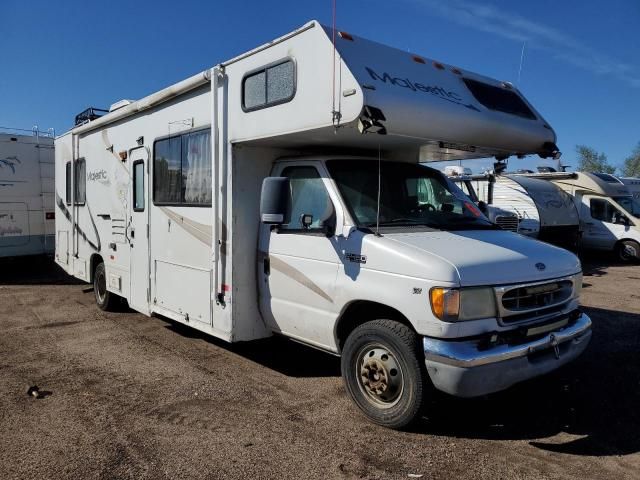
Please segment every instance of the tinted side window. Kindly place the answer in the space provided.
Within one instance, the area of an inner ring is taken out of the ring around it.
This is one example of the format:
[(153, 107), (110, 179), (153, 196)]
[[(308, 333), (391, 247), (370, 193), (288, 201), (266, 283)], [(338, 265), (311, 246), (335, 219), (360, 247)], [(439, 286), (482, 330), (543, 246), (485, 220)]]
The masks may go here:
[(285, 168), (282, 175), (290, 178), (290, 182), (292, 194), (292, 200), (291, 223), (282, 227), (282, 230), (300, 230), (304, 228), (301, 221), (303, 215), (312, 215), (312, 222), (309, 230), (318, 230), (334, 221), (335, 211), (329, 195), (317, 170), (313, 167), (308, 167), (298, 166)]
[(211, 205), (212, 193), (212, 168), (211, 139), (210, 130), (204, 130), (183, 136), (182, 143), (182, 180), (184, 184), (182, 188), (183, 194), (182, 201), (187, 204)]
[(182, 194), (181, 159), (182, 136), (178, 136), (156, 141), (154, 149), (153, 190), (154, 203), (162, 204), (177, 204), (181, 202)]
[(144, 186), (144, 161), (138, 161), (134, 163), (133, 172), (133, 201), (134, 211), (143, 211), (145, 207)]
[(155, 204), (199, 206), (211, 206), (212, 200), (212, 167), (211, 134), (209, 129), (183, 134), (156, 141), (154, 149), (153, 180), (153, 199)]
[(465, 78), (463, 81), (476, 99), (488, 109), (499, 111), (529, 119), (535, 120), (536, 116), (522, 99), (516, 92), (484, 83), (479, 81)]
[(72, 188), (71, 173), (71, 162), (67, 162), (66, 165), (65, 186), (66, 190), (65, 195), (66, 204), (69, 205), (71, 204), (71, 194)]
[(614, 206), (607, 201), (603, 199), (594, 199), (596, 198), (590, 200), (590, 209), (591, 217), (598, 220), (608, 223), (615, 223), (615, 216), (620, 213)]
[(295, 96), (295, 69), (293, 60), (286, 60), (286, 61), (260, 69), (251, 73), (244, 78), (242, 84), (242, 106), (245, 111), (250, 111), (290, 101)]
[(76, 161), (75, 168), (75, 204), (80, 205), (85, 204), (86, 200), (86, 164), (85, 159), (80, 159)]

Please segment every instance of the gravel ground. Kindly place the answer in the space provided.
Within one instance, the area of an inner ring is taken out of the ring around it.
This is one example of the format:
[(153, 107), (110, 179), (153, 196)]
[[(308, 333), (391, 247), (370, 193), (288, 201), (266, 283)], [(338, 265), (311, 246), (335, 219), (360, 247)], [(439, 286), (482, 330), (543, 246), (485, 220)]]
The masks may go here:
[[(231, 346), (160, 318), (151, 318), (129, 311), (106, 313), (99, 311), (85, 285), (72, 280), (45, 259), (0, 262), (0, 479), (51, 478), (157, 479), (202, 478), (399, 478), (452, 479), (640, 478), (640, 267), (590, 260), (585, 265), (583, 304), (594, 323), (594, 339), (582, 357), (558, 372), (482, 399), (462, 400), (440, 395), (430, 405), (430, 416), (411, 432), (394, 432), (365, 421), (347, 397), (340, 378), (338, 358), (280, 339)], [(37, 399), (26, 395), (29, 385), (38, 385), (44, 397)]]

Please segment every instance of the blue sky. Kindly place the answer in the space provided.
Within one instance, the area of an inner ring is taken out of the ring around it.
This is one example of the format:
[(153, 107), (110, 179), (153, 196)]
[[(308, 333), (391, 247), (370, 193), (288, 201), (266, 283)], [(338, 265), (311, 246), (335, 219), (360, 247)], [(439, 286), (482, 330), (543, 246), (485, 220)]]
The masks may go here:
[[(337, 0), (337, 25), (341, 29), (493, 77), (517, 83), (522, 44), (527, 42), (519, 88), (555, 129), (565, 164), (575, 165), (574, 145), (583, 143), (606, 153), (613, 164), (618, 166), (640, 140), (640, 4), (639, 0), (514, 2), (494, 0), (383, 0), (355, 1)], [(154, 1), (112, 0), (108, 2), (19, 0), (3, 0), (0, 23), (3, 58), (0, 71), (0, 126), (54, 128), (58, 134), (71, 127), (74, 115), (88, 106), (106, 107), (122, 98), (137, 99), (291, 30), (312, 18), (331, 24), (331, 0), (313, 1)], [(523, 161), (512, 160), (510, 167), (530, 167), (543, 163), (529, 158)]]

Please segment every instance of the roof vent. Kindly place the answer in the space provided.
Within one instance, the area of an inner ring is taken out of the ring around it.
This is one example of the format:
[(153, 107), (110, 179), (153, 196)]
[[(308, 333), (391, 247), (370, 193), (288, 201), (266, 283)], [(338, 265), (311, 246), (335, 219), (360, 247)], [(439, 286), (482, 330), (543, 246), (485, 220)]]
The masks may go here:
[(119, 109), (124, 107), (133, 103), (133, 100), (123, 99), (121, 100), (116, 102), (111, 105), (108, 112), (112, 112)]

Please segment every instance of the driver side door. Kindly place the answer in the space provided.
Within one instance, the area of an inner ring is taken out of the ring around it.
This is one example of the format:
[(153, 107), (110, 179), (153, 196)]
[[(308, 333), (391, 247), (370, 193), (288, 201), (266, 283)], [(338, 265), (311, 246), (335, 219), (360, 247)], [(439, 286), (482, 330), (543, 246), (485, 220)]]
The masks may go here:
[[(274, 172), (274, 176), (284, 176), (290, 179), (292, 199), (290, 224), (274, 227), (262, 225), (261, 229), (258, 271), (260, 279), (260, 304), (262, 316), (272, 329), (287, 335), (320, 346), (329, 347), (333, 342), (333, 322), (337, 314), (334, 302), (336, 279), (340, 258), (336, 247), (335, 230), (335, 206), (329, 194), (327, 176), (321, 165), (313, 162), (279, 165)], [(307, 226), (302, 222), (305, 215)]]
[(596, 196), (584, 195), (582, 204), (584, 223), (584, 231), (582, 241), (584, 247), (610, 250), (614, 248), (615, 243), (619, 237), (618, 232), (620, 226), (613, 223), (614, 213), (618, 210), (605, 198)]

